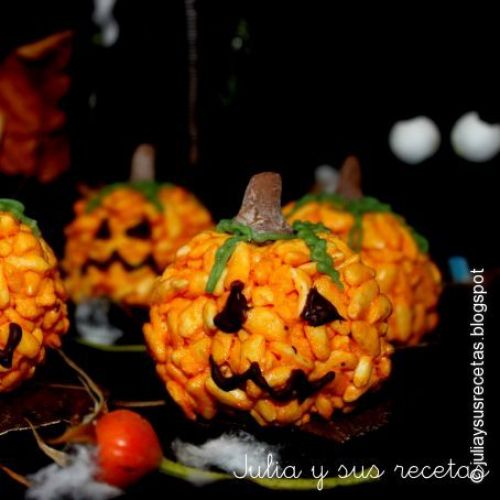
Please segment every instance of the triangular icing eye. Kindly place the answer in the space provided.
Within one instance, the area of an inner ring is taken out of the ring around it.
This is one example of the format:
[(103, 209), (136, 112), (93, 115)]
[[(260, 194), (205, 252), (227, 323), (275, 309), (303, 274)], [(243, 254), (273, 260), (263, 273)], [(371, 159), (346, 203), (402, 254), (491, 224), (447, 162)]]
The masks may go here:
[(138, 224), (127, 229), (126, 232), (127, 236), (138, 239), (143, 239), (145, 240), (151, 238), (151, 225), (147, 219), (143, 218)]
[(95, 238), (104, 240), (106, 239), (110, 239), (111, 235), (109, 224), (107, 220), (103, 220), (98, 229), (95, 235)]
[(311, 326), (320, 326), (336, 320), (343, 319), (333, 304), (320, 294), (316, 288), (312, 287), (309, 291), (304, 308), (300, 316), (305, 321)]
[(223, 310), (215, 316), (214, 323), (220, 330), (226, 333), (235, 333), (239, 331), (246, 319), (246, 313), (248, 309), (248, 306), (246, 298), (242, 292), (244, 285), (241, 281), (237, 280), (231, 284), (231, 290)]

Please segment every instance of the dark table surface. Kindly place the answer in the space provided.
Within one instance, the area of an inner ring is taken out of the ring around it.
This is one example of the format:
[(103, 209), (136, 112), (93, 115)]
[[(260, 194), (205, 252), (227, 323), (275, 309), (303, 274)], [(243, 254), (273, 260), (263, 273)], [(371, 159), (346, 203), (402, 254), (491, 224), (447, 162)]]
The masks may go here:
[[(476, 498), (486, 498), (489, 488), (495, 484), (495, 470), (478, 486), (467, 480), (403, 480), (392, 472), (395, 465), (446, 465), (451, 458), (456, 464), (467, 464), (470, 460), (469, 450), (472, 432), (472, 377), (470, 369), (472, 346), (468, 331), (471, 309), (471, 290), (469, 286), (447, 286), (441, 301), (441, 324), (425, 346), (398, 350), (394, 358), (394, 369), (391, 379), (381, 391), (367, 400), (355, 414), (346, 418), (357, 418), (365, 412), (389, 414), (387, 423), (379, 428), (353, 438), (342, 444), (295, 429), (262, 429), (249, 422), (222, 419), (208, 424), (188, 422), (170, 401), (164, 406), (140, 410), (152, 422), (162, 441), (166, 456), (172, 456), (171, 441), (177, 437), (189, 442), (200, 443), (225, 431), (243, 428), (259, 439), (281, 447), (281, 463), (294, 466), (306, 472), (312, 464), (322, 465), (334, 472), (340, 464), (375, 465), (387, 471), (382, 479), (370, 484), (319, 492), (283, 492), (269, 491), (244, 481), (216, 483), (199, 488), (180, 480), (154, 473), (126, 492), (126, 498), (162, 498), (173, 495), (211, 495), (247, 497), (303, 498), (324, 495), (337, 498), (382, 498), (391, 493), (410, 495), (414, 494), (471, 492)], [(74, 343), (71, 332), (64, 348), (107, 392), (111, 400), (154, 400), (166, 397), (162, 385), (155, 376), (153, 364), (146, 353), (105, 353)], [(30, 473), (49, 462), (39, 451), (29, 430), (0, 436), (0, 462), (21, 473)], [(68, 379), (68, 370), (54, 353), (25, 390), (43, 380), (61, 381)], [(487, 326), (487, 349), (489, 364), (486, 392), (491, 394), (493, 390), (493, 357), (498, 341), (495, 337), (496, 314), (490, 314)], [(0, 478), (0, 499), (23, 498), (23, 489), (2, 474)], [(493, 426), (496, 421), (496, 409), (489, 404), (487, 417), (489, 444), (487, 448), (490, 469), (494, 469), (491, 454), (497, 431)], [(497, 279), (490, 284), (488, 299), (491, 306), (498, 296), (499, 284)], [(58, 427), (44, 429), (43, 433), (60, 432)]]

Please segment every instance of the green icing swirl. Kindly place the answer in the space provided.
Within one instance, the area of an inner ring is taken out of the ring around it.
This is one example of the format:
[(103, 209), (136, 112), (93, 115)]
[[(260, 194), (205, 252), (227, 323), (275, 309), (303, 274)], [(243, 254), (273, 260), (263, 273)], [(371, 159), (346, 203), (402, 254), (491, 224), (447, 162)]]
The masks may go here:
[(24, 214), (25, 206), (20, 202), (16, 200), (3, 198), (5, 199), (0, 199), (0, 211), (8, 212), (12, 215), (23, 224), (29, 227), (36, 236), (40, 237), (41, 233), (38, 227), (37, 221), (28, 217)]
[(327, 250), (327, 241), (317, 236), (317, 232), (324, 232), (331, 233), (331, 231), (322, 224), (314, 224), (309, 222), (299, 221), (295, 221), (292, 226), (298, 238), (304, 240), (310, 251), (311, 259), (316, 262), (318, 271), (329, 276), (332, 280), (342, 291), (343, 285), (340, 280), (340, 275), (333, 265), (333, 261)]
[(240, 236), (233, 236), (228, 239), (217, 249), (213, 266), (206, 284), (206, 291), (209, 293), (213, 293), (219, 279), (229, 259), (234, 251), (237, 244), (245, 240)]
[(326, 227), (321, 224), (314, 224), (309, 222), (299, 221), (294, 222), (292, 227), (294, 232), (290, 234), (278, 233), (256, 233), (248, 226), (236, 222), (230, 219), (223, 219), (217, 224), (216, 231), (234, 235), (227, 239), (217, 250), (215, 256), (214, 264), (212, 268), (206, 286), (207, 293), (213, 293), (217, 283), (227, 263), (239, 242), (247, 242), (260, 244), (271, 241), (295, 239), (298, 238), (304, 240), (310, 251), (311, 259), (316, 262), (318, 271), (327, 275), (332, 279), (339, 288), (343, 289), (339, 273), (334, 267), (333, 262), (330, 256), (327, 252), (327, 242), (316, 235), (317, 232), (330, 232)]
[(360, 251), (363, 236), (362, 231), (362, 219), (365, 214), (370, 213), (391, 213), (407, 228), (421, 252), (427, 253), (429, 249), (428, 241), (412, 227), (408, 225), (404, 218), (401, 216), (394, 214), (390, 205), (383, 203), (372, 197), (364, 197), (357, 199), (348, 199), (343, 196), (338, 194), (320, 193), (316, 194), (307, 194), (296, 202), (292, 209), (285, 215), (288, 217), (296, 213), (302, 207), (312, 202), (321, 203), (327, 203), (337, 209), (351, 213), (354, 218), (354, 223), (348, 235), (348, 243), (351, 248), (356, 251)]
[(241, 241), (244, 241), (258, 243), (264, 243), (269, 241), (273, 241), (287, 239), (292, 239), (296, 236), (292, 234), (286, 234), (278, 232), (267, 232), (257, 233), (250, 227), (240, 223), (236, 222), (232, 219), (223, 219), (216, 225), (216, 231), (234, 234), (241, 237)]
[(101, 205), (103, 198), (104, 198), (117, 189), (127, 188), (132, 189), (140, 193), (159, 211), (163, 211), (163, 206), (159, 198), (159, 193), (162, 188), (167, 187), (172, 187), (172, 184), (166, 183), (159, 183), (155, 181), (136, 181), (134, 182), (121, 182), (108, 185), (100, 189), (98, 193), (93, 196), (86, 205), (86, 212), (89, 213), (91, 212)]

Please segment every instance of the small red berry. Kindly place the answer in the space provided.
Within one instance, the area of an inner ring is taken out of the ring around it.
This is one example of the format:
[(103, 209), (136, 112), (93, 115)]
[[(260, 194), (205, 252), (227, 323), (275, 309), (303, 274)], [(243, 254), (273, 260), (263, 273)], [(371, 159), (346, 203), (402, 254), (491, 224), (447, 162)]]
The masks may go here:
[(163, 455), (158, 438), (151, 424), (137, 413), (127, 410), (118, 410), (107, 413), (96, 421), (96, 433), (98, 449), (98, 457), (100, 469), (99, 479), (112, 485), (123, 488), (135, 482), (148, 473), (158, 468)]

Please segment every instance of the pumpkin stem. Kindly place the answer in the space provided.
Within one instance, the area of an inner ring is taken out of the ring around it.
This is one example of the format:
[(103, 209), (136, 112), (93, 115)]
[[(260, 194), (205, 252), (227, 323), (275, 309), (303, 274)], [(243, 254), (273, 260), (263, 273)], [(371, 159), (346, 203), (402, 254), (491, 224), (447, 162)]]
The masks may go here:
[(359, 161), (357, 157), (353, 155), (349, 155), (345, 160), (341, 168), (339, 183), (337, 189), (337, 193), (349, 199), (358, 199), (363, 197), (361, 186), (361, 169)]
[(132, 157), (131, 165), (130, 180), (131, 182), (144, 181), (155, 181), (155, 148), (149, 144), (141, 144), (136, 149)]
[(247, 186), (239, 213), (234, 220), (249, 227), (256, 233), (274, 233), (291, 234), (293, 231), (284, 218), (281, 209), (281, 198), (282, 184), (281, 177), (278, 173), (270, 172), (264, 172), (255, 175), (251, 178)]

